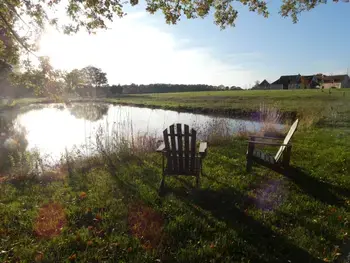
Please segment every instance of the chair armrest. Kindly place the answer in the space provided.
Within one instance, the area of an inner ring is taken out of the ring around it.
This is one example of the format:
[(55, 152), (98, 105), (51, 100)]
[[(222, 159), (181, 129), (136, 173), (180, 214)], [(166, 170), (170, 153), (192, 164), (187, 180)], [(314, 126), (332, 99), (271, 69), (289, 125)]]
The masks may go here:
[(291, 146), (291, 144), (276, 143), (266, 142), (252, 141), (248, 141), (248, 143), (255, 144), (265, 145), (276, 146)]
[(284, 140), (284, 138), (271, 137), (259, 136), (255, 136), (251, 135), (253, 136), (249, 136), (249, 138), (255, 138), (262, 139), (277, 140)]
[(200, 142), (199, 150), (199, 154), (202, 156), (205, 156), (207, 151), (207, 142)]
[(157, 149), (156, 151), (159, 152), (163, 152), (165, 148), (165, 143), (164, 142), (162, 143), (161, 144)]
[(199, 153), (205, 153), (207, 149), (207, 142), (200, 142), (199, 151)]

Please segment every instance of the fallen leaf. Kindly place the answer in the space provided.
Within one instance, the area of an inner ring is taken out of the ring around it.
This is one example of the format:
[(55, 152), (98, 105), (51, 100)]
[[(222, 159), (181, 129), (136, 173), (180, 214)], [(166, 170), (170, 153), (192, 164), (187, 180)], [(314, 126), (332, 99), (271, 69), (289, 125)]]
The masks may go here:
[(36, 256), (35, 257), (35, 262), (42, 262), (42, 261), (44, 257), (43, 253), (42, 252), (38, 252)]
[(77, 257), (76, 254), (72, 254), (68, 259), (71, 261), (75, 261)]
[(79, 196), (80, 198), (81, 199), (85, 199), (87, 196), (86, 192), (81, 192)]

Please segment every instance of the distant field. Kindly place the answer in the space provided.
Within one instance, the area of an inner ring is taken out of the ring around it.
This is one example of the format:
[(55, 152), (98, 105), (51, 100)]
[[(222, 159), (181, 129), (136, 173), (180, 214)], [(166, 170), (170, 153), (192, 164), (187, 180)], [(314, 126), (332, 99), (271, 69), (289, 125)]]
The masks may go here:
[(259, 108), (261, 104), (273, 105), (278, 106), (282, 110), (297, 110), (301, 107), (315, 107), (327, 104), (342, 104), (342, 102), (350, 102), (350, 89), (336, 90), (326, 91), (314, 90), (287, 90), (265, 91), (223, 91), (201, 92), (168, 93), (156, 94), (146, 94), (130, 95), (119, 98), (109, 99), (110, 101), (167, 107), (169, 108), (183, 106), (190, 108), (207, 108), (215, 110), (222, 110), (239, 108), (240, 109), (255, 109)]
[(249, 114), (258, 110), (262, 106), (274, 107), (283, 112), (294, 112), (298, 115), (312, 114), (322, 114), (324, 115), (333, 114), (335, 110), (337, 114), (346, 114), (350, 113), (350, 89), (343, 89), (339, 90), (326, 90), (323, 92), (320, 90), (287, 90), (265, 91), (224, 91), (202, 92), (169, 93), (155, 94), (144, 94), (123, 96), (119, 98), (107, 99), (110, 102), (163, 108), (168, 109), (203, 112), (208, 113), (222, 113), (230, 115), (240, 115)]

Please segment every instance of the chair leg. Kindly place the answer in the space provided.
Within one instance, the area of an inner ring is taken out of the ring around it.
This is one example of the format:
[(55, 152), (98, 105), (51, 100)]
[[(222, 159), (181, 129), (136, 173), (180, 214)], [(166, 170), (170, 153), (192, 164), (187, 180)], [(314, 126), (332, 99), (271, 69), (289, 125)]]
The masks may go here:
[(162, 195), (164, 191), (165, 185), (165, 178), (164, 163), (164, 156), (163, 154), (162, 163), (162, 178), (159, 189), (159, 194)]
[(253, 160), (251, 158), (247, 157), (246, 171), (249, 173), (252, 171)]
[(199, 188), (200, 184), (200, 176), (204, 175), (203, 174), (202, 165), (202, 159), (200, 159), (199, 162), (199, 171), (197, 175), (196, 176), (196, 187)]
[(290, 160), (291, 154), (291, 146), (287, 146), (283, 154), (283, 158), (282, 160), (283, 166), (288, 167), (289, 167)]
[(159, 195), (163, 195), (164, 194), (165, 186), (165, 175), (163, 172), (162, 178), (159, 189)]
[[(251, 172), (252, 170), (253, 160), (252, 158), (255, 146), (254, 143), (249, 143), (248, 145), (248, 149), (246, 157), (247, 159), (246, 170), (247, 172)], [(252, 138), (250, 139), (253, 141), (256, 139)]]
[(161, 187), (164, 188), (165, 184), (165, 175), (163, 172), (161, 183)]

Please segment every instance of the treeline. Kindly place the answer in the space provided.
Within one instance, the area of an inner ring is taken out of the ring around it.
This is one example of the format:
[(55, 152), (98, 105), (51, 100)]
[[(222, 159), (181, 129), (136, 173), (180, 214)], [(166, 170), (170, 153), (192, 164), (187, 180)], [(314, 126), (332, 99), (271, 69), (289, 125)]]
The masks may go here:
[(14, 98), (27, 97), (54, 97), (58, 98), (62, 97), (66, 98), (75, 97), (114, 97), (123, 94), (161, 93), (180, 92), (210, 91), (229, 90), (239, 90), (242, 88), (233, 86), (231, 87), (221, 85), (217, 86), (202, 84), (189, 85), (183, 84), (156, 84), (140, 85), (136, 84), (122, 85), (108, 85), (107, 74), (100, 69), (93, 66), (88, 66), (81, 69), (74, 69), (71, 71), (63, 71), (54, 69), (50, 63), (48, 58), (44, 57), (39, 57), (39, 65), (35, 67), (27, 62), (24, 67), (24, 70), (15, 70), (7, 64), (0, 63), (0, 97), (10, 97)]
[(116, 90), (116, 92), (112, 94), (131, 94), (154, 93), (160, 93), (183, 92), (208, 91), (231, 90), (238, 90), (242, 88), (231, 86), (233, 87), (217, 86), (202, 84), (188, 84), (190, 85), (182, 84), (150, 84), (146, 85), (142, 84), (141, 85), (133, 84), (128, 85), (124, 85), (110, 86), (112, 90)]

